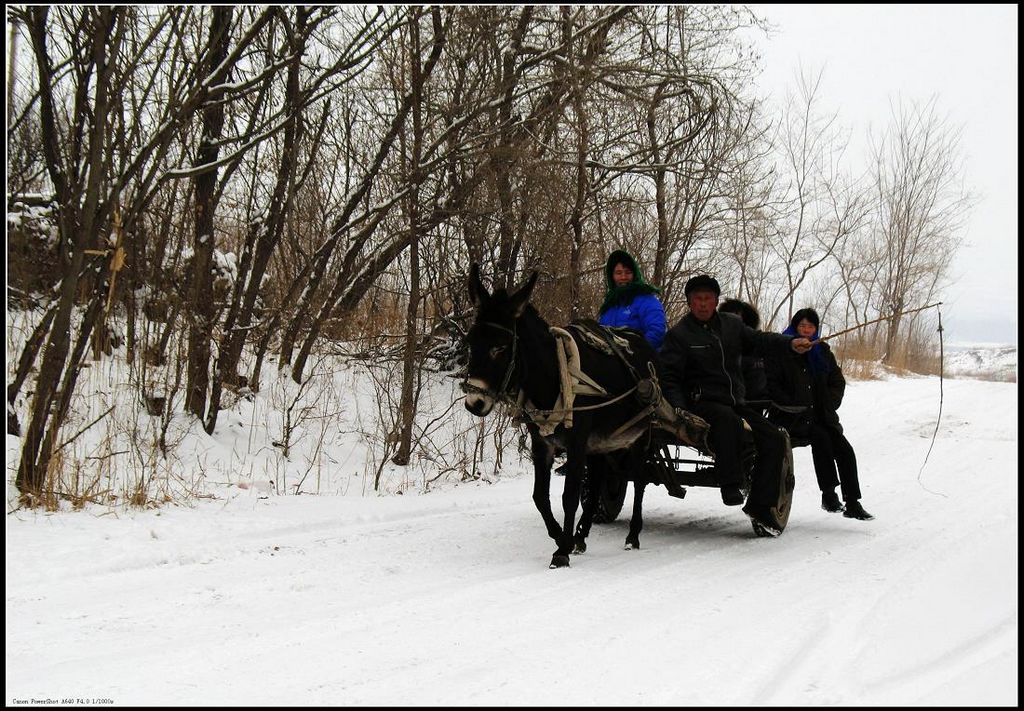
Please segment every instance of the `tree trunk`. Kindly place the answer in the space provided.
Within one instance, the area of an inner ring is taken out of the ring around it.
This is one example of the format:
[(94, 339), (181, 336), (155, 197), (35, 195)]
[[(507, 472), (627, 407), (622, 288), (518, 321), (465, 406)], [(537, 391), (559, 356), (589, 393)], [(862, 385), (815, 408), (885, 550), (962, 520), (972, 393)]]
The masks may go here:
[(418, 370), (417, 357), (417, 315), (420, 303), (419, 212), (421, 160), (423, 133), (421, 104), (422, 100), (422, 83), (420, 57), (419, 20), (420, 10), (412, 12), (410, 20), (410, 52), (411, 86), (413, 95), (412, 112), (413, 127), (411, 153), (408, 165), (410, 189), (408, 204), (409, 227), (413, 234), (410, 246), (410, 288), (406, 319), (402, 390), (400, 408), (401, 424), (398, 449), (391, 461), (402, 466), (409, 464), (412, 447), (412, 432), (417, 407), (414, 385)]
[[(214, 316), (213, 289), (214, 218), (217, 205), (216, 192), (218, 168), (212, 167), (194, 177), (195, 190), (193, 254), (189, 280), (188, 300), (189, 332), (185, 409), (202, 421), (205, 417), (211, 353), (211, 341)], [(196, 167), (215, 164), (219, 156), (219, 141), (224, 123), (224, 105), (212, 94), (202, 112), (202, 136), (196, 159)], [(212, 9), (209, 34), (210, 58), (205, 74), (210, 75), (227, 57), (230, 40), (232, 6), (219, 6)]]
[(665, 284), (669, 249), (669, 231), (667, 211), (666, 171), (662, 166), (663, 157), (656, 131), (657, 110), (661, 102), (661, 95), (666, 85), (664, 81), (657, 89), (648, 108), (646, 125), (652, 162), (657, 166), (653, 172), (655, 187), (655, 201), (657, 220), (657, 236), (652, 283), (659, 286)]
[(8, 386), (7, 393), (7, 400), (10, 405), (14, 404), (22, 386), (38, 356), (43, 340), (49, 332), (50, 326), (54, 319), (57, 309), (57, 304), (49, 308), (26, 342), (19, 360), (14, 379)]
[(568, 280), (569, 286), (570, 321), (579, 317), (580, 301), (580, 279), (582, 267), (582, 254), (584, 239), (583, 216), (589, 189), (589, 175), (587, 165), (587, 157), (589, 145), (589, 134), (584, 97), (585, 88), (580, 74), (579, 55), (572, 43), (572, 20), (568, 6), (562, 6), (562, 40), (566, 48), (573, 95), (573, 107), (577, 123), (575, 200), (571, 210), (569, 222), (570, 230), (570, 247)]

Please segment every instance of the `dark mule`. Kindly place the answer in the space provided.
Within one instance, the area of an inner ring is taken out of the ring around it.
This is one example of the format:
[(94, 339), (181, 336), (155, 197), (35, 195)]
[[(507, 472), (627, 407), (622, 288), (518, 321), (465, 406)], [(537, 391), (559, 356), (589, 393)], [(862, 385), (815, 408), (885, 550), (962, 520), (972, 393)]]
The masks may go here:
[[(538, 275), (534, 271), (525, 284), (509, 293), (503, 288), (490, 295), (480, 282), (478, 265), (472, 265), (469, 278), (470, 296), (477, 309), (475, 321), (468, 333), (469, 357), (465, 405), (472, 414), (482, 417), (488, 415), (498, 401), (521, 402), (530, 437), (535, 473), (533, 498), (550, 535), (558, 545), (551, 562), (551, 568), (569, 566), (569, 552), (584, 552), (598, 496), (588, 496), (575, 538), (573, 528), (587, 457), (630, 449), (636, 467), (642, 466), (649, 432), (649, 417), (642, 418), (621, 432), (617, 432), (645, 407), (631, 391), (637, 384), (636, 377), (619, 357), (594, 348), (573, 332), (579, 350), (581, 370), (606, 389), (608, 397), (577, 395), (573, 406), (572, 427), (559, 424), (549, 436), (542, 435), (543, 411), (554, 411), (560, 392), (560, 375), (555, 337), (529, 300)], [(560, 527), (552, 511), (549, 490), (552, 463), (557, 452), (566, 451), (567, 467), (562, 500), (564, 519)], [(624, 354), (635, 372), (644, 378), (656, 354), (641, 334), (629, 331), (616, 331), (628, 337), (631, 353)], [(634, 506), (626, 548), (639, 548), (639, 535), (642, 525), (642, 500), (646, 480), (634, 481)], [(600, 491), (604, 467), (592, 466), (588, 483), (591, 491)]]

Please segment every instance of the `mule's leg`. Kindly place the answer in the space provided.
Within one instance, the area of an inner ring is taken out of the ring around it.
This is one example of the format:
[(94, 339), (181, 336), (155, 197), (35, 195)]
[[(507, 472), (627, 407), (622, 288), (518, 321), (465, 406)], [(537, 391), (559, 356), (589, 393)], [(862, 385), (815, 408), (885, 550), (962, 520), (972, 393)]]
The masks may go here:
[(582, 458), (570, 454), (567, 459), (569, 463), (565, 477), (562, 504), (564, 515), (563, 527), (557, 540), (559, 546), (552, 557), (550, 568), (569, 567), (569, 553), (573, 548), (573, 527), (577, 508), (579, 504), (580, 483), (582, 478)]
[(552, 512), (549, 489), (551, 468), (554, 458), (554, 448), (539, 435), (531, 430), (531, 448), (535, 471), (535, 477), (533, 495), (534, 502), (543, 519), (549, 536), (557, 542), (562, 532)]
[(642, 505), (644, 493), (647, 482), (640, 477), (641, 481), (633, 480), (634, 493), (633, 508), (629, 531), (626, 539), (625, 546), (625, 550), (640, 549), (639, 535), (642, 528)]
[(590, 493), (582, 508), (582, 514), (574, 538), (573, 554), (581, 554), (586, 552), (586, 539), (590, 532), (599, 497), (604, 485), (605, 474), (604, 463), (600, 455), (591, 455), (586, 458), (585, 480)]
[(550, 568), (569, 567), (569, 553), (573, 546), (573, 534), (575, 517), (580, 498), (580, 484), (585, 472), (585, 447), (590, 428), (579, 418), (574, 424), (567, 448), (567, 468), (562, 499), (564, 518), (561, 536), (558, 540), (558, 547), (552, 558)]

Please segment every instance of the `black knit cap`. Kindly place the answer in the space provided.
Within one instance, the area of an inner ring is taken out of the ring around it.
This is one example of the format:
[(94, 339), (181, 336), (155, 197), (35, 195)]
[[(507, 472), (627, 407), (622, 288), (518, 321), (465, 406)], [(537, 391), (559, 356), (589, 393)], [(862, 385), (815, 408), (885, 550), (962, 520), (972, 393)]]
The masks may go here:
[(738, 315), (747, 327), (757, 330), (760, 326), (760, 315), (756, 308), (752, 305), (739, 299), (730, 298), (724, 300), (718, 308), (718, 312), (731, 313)]
[(686, 282), (684, 289), (684, 294), (688, 299), (692, 291), (699, 290), (706, 290), (713, 291), (716, 296), (720, 296), (721, 290), (718, 282), (711, 276), (705, 274), (692, 277)]

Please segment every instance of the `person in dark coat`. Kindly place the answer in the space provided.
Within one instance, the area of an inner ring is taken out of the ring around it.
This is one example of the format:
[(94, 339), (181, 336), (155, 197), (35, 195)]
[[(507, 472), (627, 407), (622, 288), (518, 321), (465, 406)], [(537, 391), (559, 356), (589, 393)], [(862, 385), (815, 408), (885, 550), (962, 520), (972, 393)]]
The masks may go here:
[[(844, 396), (846, 381), (827, 342), (816, 342), (806, 354), (780, 354), (768, 362), (768, 392), (772, 402), (783, 406), (804, 407), (802, 412), (787, 412), (771, 407), (768, 419), (788, 430), (791, 436), (810, 440), (816, 477), (822, 496), (822, 508), (828, 512), (843, 512), (845, 517), (866, 520), (874, 518), (862, 507), (855, 452), (844, 434), (837, 411)], [(805, 308), (796, 312), (784, 334), (802, 336), (812, 341), (819, 337), (820, 319), (815, 309)], [(835, 489), (840, 485), (845, 506), (841, 503)]]
[[(767, 391), (767, 379), (764, 357), (757, 353), (745, 354), (741, 357), (741, 368), (745, 389), (745, 397), (748, 402), (766, 402), (769, 398)], [(720, 313), (732, 313), (738, 315), (746, 326), (757, 331), (760, 327), (760, 314), (754, 306), (741, 300), (729, 298), (722, 301), (718, 309)]]
[(632, 328), (640, 332), (655, 350), (659, 348), (666, 332), (667, 324), (664, 308), (658, 297), (661, 289), (645, 281), (639, 265), (633, 256), (624, 250), (615, 250), (610, 255), (605, 266), (606, 286), (606, 295), (599, 312), (599, 323), (604, 326)]
[(741, 373), (741, 355), (757, 351), (804, 352), (811, 346), (805, 338), (758, 331), (748, 328), (736, 314), (718, 312), (717, 307), (721, 291), (718, 282), (708, 275), (698, 275), (687, 281), (684, 290), (690, 312), (666, 333), (661, 350), (662, 379), (664, 396), (674, 408), (691, 411), (711, 424), (710, 444), (715, 456), (715, 468), (718, 473), (722, 500), (727, 505), (743, 505), (741, 449), (744, 419), (752, 431), (757, 451), (749, 496), (743, 511), (770, 532), (780, 534), (769, 509), (778, 499), (779, 476), (785, 454), (785, 435), (760, 413), (746, 404), (744, 383)]

